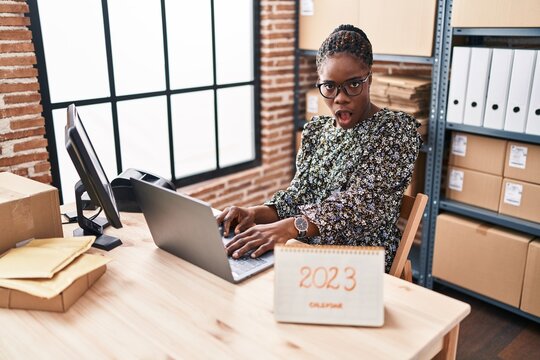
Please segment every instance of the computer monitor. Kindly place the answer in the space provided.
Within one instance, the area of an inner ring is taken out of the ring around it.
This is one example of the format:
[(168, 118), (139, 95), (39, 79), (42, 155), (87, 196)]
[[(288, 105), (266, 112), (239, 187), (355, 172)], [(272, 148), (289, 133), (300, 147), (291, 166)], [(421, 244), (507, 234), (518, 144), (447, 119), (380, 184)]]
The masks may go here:
[(78, 223), (81, 228), (74, 231), (74, 235), (95, 235), (96, 239), (93, 246), (104, 250), (110, 250), (123, 243), (117, 238), (103, 234), (103, 228), (109, 224), (98, 223), (95, 218), (86, 218), (83, 213), (82, 195), (86, 191), (92, 202), (103, 210), (108, 221), (114, 228), (121, 228), (122, 226), (118, 210), (111, 185), (103, 169), (74, 104), (70, 104), (67, 109), (67, 123), (65, 129), (65, 145), (71, 159), (80, 177), (80, 179), (75, 186), (76, 201), (77, 207), (77, 219)]

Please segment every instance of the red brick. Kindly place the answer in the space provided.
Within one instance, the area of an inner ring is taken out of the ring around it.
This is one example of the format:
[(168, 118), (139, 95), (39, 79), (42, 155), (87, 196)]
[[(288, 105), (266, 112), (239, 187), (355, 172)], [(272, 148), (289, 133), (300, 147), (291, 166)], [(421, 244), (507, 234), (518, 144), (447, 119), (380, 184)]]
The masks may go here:
[(34, 172), (39, 173), (43, 172), (50, 171), (51, 167), (51, 166), (49, 162), (41, 162), (34, 165)]
[(10, 128), (13, 130), (24, 129), (38, 127), (44, 126), (45, 121), (43, 117), (38, 117), (38, 118), (19, 120), (12, 120), (10, 123)]
[(8, 171), (14, 174), (25, 177), (28, 177), (28, 169), (26, 168), (18, 168), (16, 169), (6, 169), (6, 171)]
[[(18, 116), (34, 114), (41, 114), (43, 109), (41, 105), (25, 105), (27, 106), (16, 107), (1, 109), (0, 110), (0, 118), (12, 117), (13, 116)], [(17, 128), (11, 127), (12, 129), (16, 129)]]
[(13, 148), (14, 152), (19, 152), (34, 149), (46, 148), (47, 146), (47, 139), (43, 138), (35, 138), (37, 139), (32, 139), (27, 141), (14, 144)]
[(4, 79), (23, 78), (32, 78), (37, 77), (38, 74), (37, 69), (33, 68), (18, 68), (14, 69), (0, 70), (0, 78)]
[(33, 52), (34, 48), (33, 43), (29, 42), (19, 42), (15, 43), (8, 43), (0, 44), (0, 53), (8, 53), (27, 52)]
[(0, 135), (0, 141), (4, 141), (18, 139), (35, 136), (42, 135), (46, 134), (45, 133), (45, 129), (44, 127), (40, 127), (38, 128), (34, 128), (34, 129), (18, 131), (1, 134)]
[(6, 95), (4, 96), (4, 100), (5, 104), (17, 104), (35, 102), (40, 102), (41, 100), (41, 96), (38, 92), (33, 94), (17, 95)]
[(40, 83), (34, 82), (30, 83), (18, 83), (0, 84), (0, 93), (20, 92), (31, 91), (37, 91), (40, 89), (39, 84)]
[(0, 66), (17, 66), (32, 65), (36, 64), (36, 57), (33, 55), (29, 56), (22, 56), (4, 57), (0, 57)]
[(0, 4), (0, 13), (27, 13), (29, 12), (29, 8), (27, 4)]
[(27, 30), (0, 30), (0, 40), (30, 40), (32, 39), (32, 35), (31, 31)]
[(14, 156), (12, 157), (0, 158), (0, 167), (7, 166), (11, 166), (25, 163), (35, 161), (42, 161), (48, 159), (48, 152), (40, 152), (38, 153), (27, 154)]
[(27, 17), (12, 16), (8, 17), (7, 16), (4, 16), (0, 17), (0, 26), (29, 26), (30, 24), (30, 19)]

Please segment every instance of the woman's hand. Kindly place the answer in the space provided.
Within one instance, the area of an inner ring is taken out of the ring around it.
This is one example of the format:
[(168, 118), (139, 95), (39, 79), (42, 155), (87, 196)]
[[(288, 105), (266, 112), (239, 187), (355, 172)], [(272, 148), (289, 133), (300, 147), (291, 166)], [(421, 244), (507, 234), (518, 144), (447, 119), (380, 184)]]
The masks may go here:
[(237, 234), (255, 225), (255, 211), (254, 209), (231, 206), (224, 209), (222, 213), (216, 218), (218, 224), (223, 223), (224, 236), (228, 236), (231, 229), (234, 225), (234, 233)]
[(251, 257), (255, 258), (274, 248), (275, 244), (284, 243), (288, 240), (297, 237), (297, 232), (293, 224), (294, 218), (289, 218), (268, 224), (256, 225), (241, 233), (236, 235), (226, 246), (227, 253), (234, 258), (239, 258), (249, 251), (254, 250), (251, 254)]

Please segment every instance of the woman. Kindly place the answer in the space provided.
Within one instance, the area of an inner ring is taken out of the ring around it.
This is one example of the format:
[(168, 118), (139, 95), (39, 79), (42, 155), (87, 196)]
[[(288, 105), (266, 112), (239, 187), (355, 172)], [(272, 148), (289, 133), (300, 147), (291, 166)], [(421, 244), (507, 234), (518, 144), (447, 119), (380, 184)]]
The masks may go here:
[(223, 223), (225, 235), (231, 230), (236, 234), (227, 246), (227, 252), (236, 259), (251, 250), (251, 257), (257, 257), (274, 248), (275, 244), (283, 243), (292, 238), (311, 244), (370, 246), (383, 246), (385, 250), (385, 270), (389, 272), (401, 235), (395, 224), (399, 215), (401, 199), (410, 179), (422, 141), (417, 131), (418, 123), (408, 114), (379, 108), (370, 101), (371, 69), (373, 60), (371, 44), (363, 31), (351, 25), (341, 25), (333, 31), (320, 47), (316, 59), (318, 78), (317, 87), (335, 116), (316, 116), (305, 125), (302, 136), (302, 145), (297, 157), (297, 171), (288, 189), (276, 192), (264, 205), (245, 208), (233, 206), (226, 208), (217, 219), (218, 223)]

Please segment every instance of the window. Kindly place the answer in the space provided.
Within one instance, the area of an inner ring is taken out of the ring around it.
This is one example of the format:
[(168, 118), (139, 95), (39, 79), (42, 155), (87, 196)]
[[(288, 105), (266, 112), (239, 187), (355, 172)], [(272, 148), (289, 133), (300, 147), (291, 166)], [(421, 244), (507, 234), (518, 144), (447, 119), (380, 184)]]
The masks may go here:
[(258, 165), (260, 161), (258, 55), (259, 2), (255, 0), (235, 0), (233, 5), (228, 0), (82, 0), (29, 0), (36, 51), (54, 185), (59, 188), (64, 202), (74, 202), (74, 185), (79, 178), (64, 148), (64, 130), (67, 106), (74, 102), (110, 181), (125, 169), (132, 167), (171, 179), (179, 186), (223, 175)]

